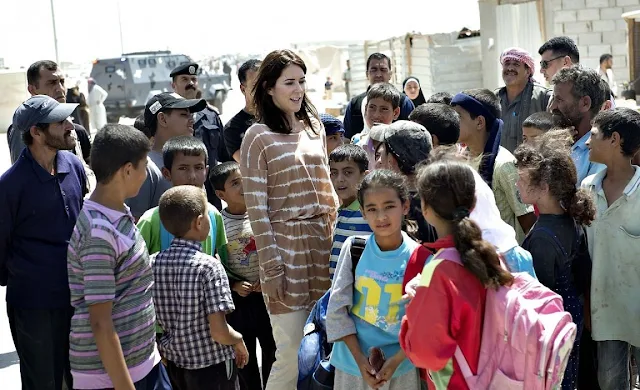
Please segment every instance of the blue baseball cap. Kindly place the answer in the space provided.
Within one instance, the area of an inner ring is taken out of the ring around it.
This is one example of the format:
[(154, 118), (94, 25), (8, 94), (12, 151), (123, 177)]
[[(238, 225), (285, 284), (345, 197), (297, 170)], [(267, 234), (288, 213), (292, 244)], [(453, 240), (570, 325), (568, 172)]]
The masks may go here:
[(51, 97), (44, 95), (36, 95), (23, 102), (16, 110), (14, 114), (12, 123), (13, 129), (21, 132), (25, 132), (29, 131), (31, 127), (41, 123), (47, 124), (60, 122), (70, 117), (78, 105), (75, 103), (60, 103)]
[(343, 125), (341, 121), (333, 116), (328, 114), (322, 113), (320, 116), (321, 121), (325, 129), (326, 135), (329, 136), (339, 133), (344, 134), (345, 130)]

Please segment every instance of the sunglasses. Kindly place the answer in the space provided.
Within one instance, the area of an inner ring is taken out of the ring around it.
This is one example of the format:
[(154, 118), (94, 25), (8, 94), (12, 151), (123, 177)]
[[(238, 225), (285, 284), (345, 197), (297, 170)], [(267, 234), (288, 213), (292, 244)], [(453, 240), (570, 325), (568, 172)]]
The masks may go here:
[(563, 55), (556, 57), (549, 60), (542, 60), (540, 63), (540, 65), (541, 69), (547, 69), (552, 61), (554, 61), (558, 59), (566, 57), (564, 56), (566, 55)]

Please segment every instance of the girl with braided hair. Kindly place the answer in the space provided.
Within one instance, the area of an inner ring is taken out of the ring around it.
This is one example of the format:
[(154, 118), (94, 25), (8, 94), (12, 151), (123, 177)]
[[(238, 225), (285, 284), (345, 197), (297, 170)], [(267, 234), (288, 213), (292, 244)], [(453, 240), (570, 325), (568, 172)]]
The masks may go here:
[[(427, 382), (429, 389), (449, 389), (464, 390), (469, 388), (454, 356), (457, 346), (462, 351), (472, 372), (477, 372), (482, 335), (483, 315), (485, 308), (487, 289), (511, 284), (513, 280), (511, 273), (501, 266), (499, 255), (494, 246), (482, 238), (482, 231), (469, 215), (476, 203), (474, 174), (471, 167), (463, 162), (444, 160), (427, 165), (418, 172), (417, 184), (423, 214), (427, 222), (434, 227), (439, 238), (428, 246), (439, 251), (433, 256), (423, 247), (419, 247), (413, 256), (430, 256), (422, 271), (421, 281), (407, 307), (400, 334), (400, 344), (408, 358), (420, 369), (422, 379)], [(461, 262), (451, 261), (458, 256)]]

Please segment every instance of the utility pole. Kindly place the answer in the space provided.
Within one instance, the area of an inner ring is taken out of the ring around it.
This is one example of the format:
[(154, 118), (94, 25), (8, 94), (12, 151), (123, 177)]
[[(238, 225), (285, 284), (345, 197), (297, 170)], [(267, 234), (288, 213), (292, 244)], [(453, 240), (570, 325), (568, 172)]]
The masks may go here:
[(59, 63), (58, 44), (57, 38), (56, 23), (55, 17), (54, 6), (53, 0), (50, 0), (51, 13), (53, 30), (54, 46), (56, 63), (60, 64)]
[(121, 50), (121, 54), (124, 54), (123, 36), (122, 29), (121, 13), (120, 8), (120, 0), (118, 0), (116, 1), (118, 17), (119, 31), (120, 42)]

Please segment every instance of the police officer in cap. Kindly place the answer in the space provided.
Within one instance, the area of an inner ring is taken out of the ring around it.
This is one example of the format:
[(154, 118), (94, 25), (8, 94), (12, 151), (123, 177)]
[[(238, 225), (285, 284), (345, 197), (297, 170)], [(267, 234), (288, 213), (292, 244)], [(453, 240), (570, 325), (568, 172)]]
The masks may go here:
[[(215, 108), (208, 104), (205, 109), (195, 114), (194, 123), (194, 135), (203, 141), (208, 151), (210, 169), (219, 163), (231, 160), (226, 149), (223, 136), (223, 125)], [(172, 79), (172, 87), (175, 92), (186, 99), (195, 99), (198, 89), (198, 76), (199, 65), (196, 63), (189, 63), (178, 66), (169, 75)], [(221, 200), (215, 195), (215, 191), (208, 179), (205, 184), (209, 202), (221, 210)]]

